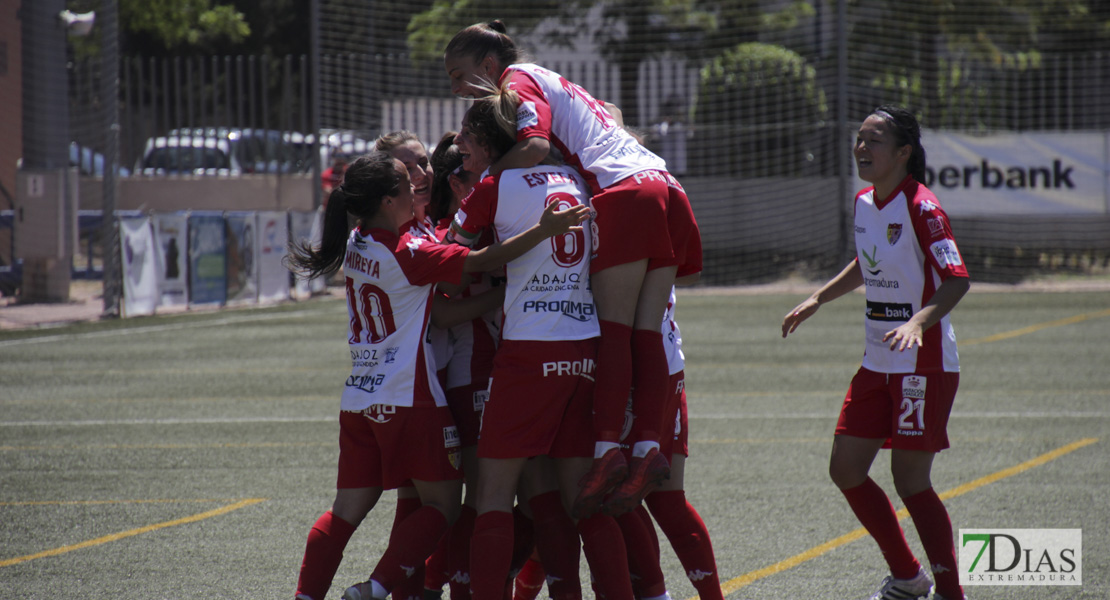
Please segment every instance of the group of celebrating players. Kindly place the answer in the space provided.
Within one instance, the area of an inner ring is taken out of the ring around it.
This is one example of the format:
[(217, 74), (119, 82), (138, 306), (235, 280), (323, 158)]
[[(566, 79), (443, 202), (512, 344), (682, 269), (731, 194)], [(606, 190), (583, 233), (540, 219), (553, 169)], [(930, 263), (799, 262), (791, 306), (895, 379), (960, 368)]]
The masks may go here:
[[(683, 469), (688, 450), (681, 336), (674, 320), (675, 286), (696, 282), (702, 266), (700, 236), (686, 192), (660, 159), (623, 128), (619, 110), (557, 74), (527, 61), (498, 20), (460, 30), (445, 49), (445, 66), (454, 94), (473, 99), (458, 132), (444, 135), (430, 157), (417, 135), (400, 131), (378, 138), (374, 151), (351, 162), (327, 202), (321, 243), (291, 248), (290, 266), (309, 278), (343, 270), (350, 320), (348, 339), (353, 366), (341, 398), (337, 497), (309, 533), (296, 593), (298, 600), (324, 600), (353, 531), (388, 489), (398, 489), (396, 515), (387, 548), (367, 581), (346, 588), (342, 598), (419, 600), (449, 584), (452, 600), (506, 600), (534, 597), (545, 579), (553, 600), (580, 600), (579, 559), (585, 553), (596, 595), (610, 600), (669, 599), (661, 570), (655, 524), (664, 532), (702, 600), (723, 599), (713, 551), (705, 525), (683, 493)], [(797, 326), (816, 306), (800, 305), (783, 334)]]

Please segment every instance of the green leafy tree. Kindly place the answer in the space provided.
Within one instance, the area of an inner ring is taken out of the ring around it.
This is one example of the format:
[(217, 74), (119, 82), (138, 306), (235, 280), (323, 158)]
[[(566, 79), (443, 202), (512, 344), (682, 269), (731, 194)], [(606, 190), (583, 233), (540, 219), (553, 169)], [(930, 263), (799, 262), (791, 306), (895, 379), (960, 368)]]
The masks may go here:
[(251, 36), (251, 28), (244, 19), (243, 14), (231, 4), (213, 4), (212, 0), (119, 0), (119, 14), (121, 30), (124, 34), (125, 52), (148, 55), (158, 55), (207, 52), (221, 42), (237, 44)]
[[(602, 2), (591, 0), (550, 1), (536, 0), (525, 3), (503, 0), (437, 0), (430, 9), (414, 17), (410, 23), (408, 41), (416, 60), (439, 60), (448, 41), (459, 29), (477, 22), (501, 18), (514, 34), (527, 34), (543, 21), (555, 25), (547, 37), (550, 42), (568, 44), (584, 31), (594, 39), (603, 57), (617, 64), (620, 78), (621, 102), (626, 122), (633, 124), (642, 123), (635, 100), (639, 67), (644, 60), (667, 53), (703, 60), (711, 55), (710, 49), (734, 46), (738, 40), (754, 40), (759, 32), (771, 27), (793, 27), (798, 17), (812, 11), (806, 2), (789, 2), (770, 12), (756, 0), (610, 0)], [(594, 5), (601, 5), (601, 19), (587, 23), (586, 16)]]
[[(1099, 0), (969, 0), (920, 0), (913, 3), (893, 3), (882, 0), (850, 0), (849, 10), (853, 17), (849, 57), (858, 85), (889, 90), (903, 89), (909, 98), (918, 102), (926, 119), (938, 118), (945, 99), (959, 83), (959, 74), (946, 62), (945, 57), (964, 57), (999, 67), (1022, 70), (1040, 68), (1043, 53), (1110, 50), (1110, 3)], [(892, 55), (891, 50), (898, 47), (907, 48), (903, 56)]]

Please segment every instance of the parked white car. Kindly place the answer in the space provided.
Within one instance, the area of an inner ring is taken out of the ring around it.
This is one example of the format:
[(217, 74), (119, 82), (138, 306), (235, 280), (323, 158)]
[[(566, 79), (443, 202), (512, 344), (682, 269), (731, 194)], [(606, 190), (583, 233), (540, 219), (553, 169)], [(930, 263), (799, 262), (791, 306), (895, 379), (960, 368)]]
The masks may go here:
[(237, 176), (243, 171), (232, 153), (228, 140), (213, 137), (184, 136), (163, 136), (148, 139), (142, 155), (134, 170), (135, 174), (148, 175), (180, 174)]

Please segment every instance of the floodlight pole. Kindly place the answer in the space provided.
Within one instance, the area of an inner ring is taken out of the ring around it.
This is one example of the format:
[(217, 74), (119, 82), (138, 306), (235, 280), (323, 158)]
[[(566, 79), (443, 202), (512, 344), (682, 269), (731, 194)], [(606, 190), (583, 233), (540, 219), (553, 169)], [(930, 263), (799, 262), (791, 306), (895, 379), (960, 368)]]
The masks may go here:
[(101, 238), (103, 265), (103, 317), (119, 317), (122, 282), (119, 231), (115, 221), (119, 156), (119, 74), (118, 11), (117, 0), (103, 0), (97, 18), (101, 25), (104, 122), (106, 126), (106, 140), (103, 180), (103, 192)]
[(839, 229), (837, 255), (843, 258), (841, 264), (849, 262), (853, 257), (849, 255), (848, 233), (850, 229), (848, 199), (851, 194), (850, 185), (851, 175), (849, 149), (848, 142), (852, 139), (848, 123), (848, 83), (849, 71), (848, 67), (847, 18), (847, 0), (839, 0), (837, 8), (837, 105), (835, 140), (838, 180)]
[(313, 133), (312, 175), (313, 179), (311, 186), (313, 197), (313, 208), (318, 209), (322, 204), (322, 192), (321, 179), (323, 167), (320, 160), (322, 143), (321, 132), (320, 82), (321, 54), (320, 0), (310, 0), (310, 53), (309, 62), (310, 84), (310, 96), (311, 108), (310, 113), (311, 129)]

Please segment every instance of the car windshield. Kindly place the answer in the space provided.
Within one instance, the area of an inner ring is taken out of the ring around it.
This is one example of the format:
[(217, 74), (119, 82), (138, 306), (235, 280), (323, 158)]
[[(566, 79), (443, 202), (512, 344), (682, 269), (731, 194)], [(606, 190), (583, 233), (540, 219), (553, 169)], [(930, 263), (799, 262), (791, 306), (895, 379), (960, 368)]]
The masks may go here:
[(188, 172), (206, 169), (227, 169), (231, 165), (228, 156), (218, 148), (200, 147), (165, 147), (153, 149), (145, 160), (144, 167), (163, 170), (167, 172)]

